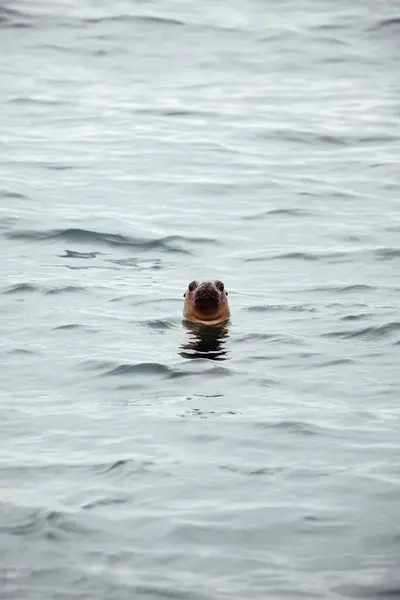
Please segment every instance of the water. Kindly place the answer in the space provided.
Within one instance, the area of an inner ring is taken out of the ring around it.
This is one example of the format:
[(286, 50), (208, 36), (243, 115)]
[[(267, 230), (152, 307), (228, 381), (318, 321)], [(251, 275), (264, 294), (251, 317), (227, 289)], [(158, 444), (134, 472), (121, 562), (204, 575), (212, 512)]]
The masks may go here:
[[(111, 599), (184, 600), (400, 597), (399, 381), (400, 153), (399, 5), (394, 1), (337, 2), (236, 0), (225, 2), (67, 0), (63, 1), (3, 2), (0, 11), (0, 234), (1, 312), (0, 598), (24, 600)], [(183, 293), (190, 279), (220, 278), (228, 288), (232, 317), (225, 333), (215, 340), (199, 339), (182, 324)]]

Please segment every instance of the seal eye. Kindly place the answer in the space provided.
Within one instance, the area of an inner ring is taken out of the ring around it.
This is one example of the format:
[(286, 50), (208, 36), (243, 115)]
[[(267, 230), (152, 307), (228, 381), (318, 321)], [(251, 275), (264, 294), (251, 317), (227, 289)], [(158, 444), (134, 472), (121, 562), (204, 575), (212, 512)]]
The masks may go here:
[(219, 280), (216, 284), (217, 289), (221, 292), (225, 291), (224, 290), (224, 284), (220, 281)]
[(189, 292), (193, 292), (197, 285), (197, 282), (196, 281), (192, 281), (189, 285), (188, 288)]

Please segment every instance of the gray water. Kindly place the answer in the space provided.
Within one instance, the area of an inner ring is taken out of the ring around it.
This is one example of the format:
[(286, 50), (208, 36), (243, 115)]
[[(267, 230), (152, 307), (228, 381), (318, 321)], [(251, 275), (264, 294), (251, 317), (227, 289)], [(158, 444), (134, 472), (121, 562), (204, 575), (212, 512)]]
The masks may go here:
[[(400, 392), (398, 368), (400, 355), (399, 280), (400, 256), (400, 10), (397, 1), (233, 0), (229, 2), (64, 0), (2, 1), (0, 11), (0, 382), (0, 596), (2, 600), (166, 600), (337, 598), (400, 598)], [(182, 324), (183, 292), (193, 278), (220, 278), (228, 289), (232, 318), (225, 331), (209, 341)]]

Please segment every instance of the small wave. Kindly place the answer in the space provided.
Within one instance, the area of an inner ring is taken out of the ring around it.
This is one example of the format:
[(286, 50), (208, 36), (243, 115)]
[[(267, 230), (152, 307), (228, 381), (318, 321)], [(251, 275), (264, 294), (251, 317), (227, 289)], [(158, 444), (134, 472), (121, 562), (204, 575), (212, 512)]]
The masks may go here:
[(338, 366), (348, 364), (353, 364), (354, 362), (355, 361), (349, 358), (337, 358), (339, 359), (334, 359), (319, 363), (314, 366), (319, 367), (323, 367)]
[(254, 333), (252, 334), (248, 334), (238, 338), (236, 340), (237, 343), (241, 343), (250, 341), (251, 342), (258, 340), (265, 341), (269, 341), (276, 338), (276, 334), (258, 333)]
[(293, 433), (297, 434), (310, 436), (311, 435), (315, 435), (323, 431), (323, 427), (318, 427), (314, 425), (300, 421), (284, 420), (285, 421), (273, 422), (260, 422), (256, 423), (257, 428), (277, 429), (281, 429)]
[(399, 331), (400, 331), (400, 322), (390, 322), (383, 325), (377, 326), (373, 326), (361, 329), (355, 330), (350, 330), (325, 333), (322, 337), (340, 338), (349, 339), (354, 338), (377, 339), (384, 337), (387, 337)]
[(87, 533), (86, 527), (78, 526), (77, 522), (71, 518), (71, 516), (66, 513), (58, 511), (51, 511), (43, 509), (29, 510), (24, 509), (17, 522), (10, 516), (6, 525), (0, 527), (0, 532), (8, 532), (15, 535), (24, 536), (32, 534), (40, 534), (44, 536), (53, 538), (60, 533)]
[(46, 290), (45, 294), (48, 295), (56, 295), (65, 293), (69, 293), (80, 292), (87, 293), (88, 291), (87, 289), (81, 286), (75, 286), (69, 285), (71, 286), (64, 286), (56, 288), (51, 288), (47, 290)]
[(84, 329), (86, 328), (82, 325), (77, 323), (70, 323), (72, 324), (67, 324), (54, 327), (54, 330), (71, 330), (80, 329)]
[(197, 243), (204, 244), (211, 243), (215, 244), (218, 240), (200, 237), (189, 237), (177, 235), (171, 235), (153, 239), (134, 238), (120, 234), (101, 232), (91, 230), (76, 228), (70, 228), (61, 230), (49, 230), (45, 231), (35, 230), (18, 230), (9, 232), (6, 236), (10, 239), (28, 241), (54, 241), (88, 243), (96, 243), (114, 246), (130, 247), (139, 248), (144, 250), (151, 249), (160, 249), (187, 254), (192, 254), (189, 250), (178, 245), (180, 243)]
[(273, 209), (265, 211), (252, 215), (247, 215), (242, 218), (245, 220), (257, 220), (264, 217), (275, 216), (292, 216), (296, 217), (309, 216), (313, 214), (309, 211), (298, 208), (280, 208), (276, 209)]
[(25, 199), (28, 197), (23, 194), (18, 192), (6, 190), (0, 190), (0, 196), (5, 198), (18, 199)]
[(90, 259), (94, 258), (103, 253), (97, 252), (80, 252), (66, 249), (65, 254), (61, 255), (59, 255), (61, 259), (62, 258), (69, 258), (86, 259)]
[(294, 132), (296, 131), (288, 131), (287, 130), (276, 132), (279, 137), (291, 142), (314, 145), (319, 142), (326, 144), (338, 146), (347, 146), (353, 142), (344, 136), (328, 134), (319, 134), (314, 132), (302, 131)]
[(153, 15), (133, 15), (120, 14), (116, 15), (111, 15), (100, 17), (94, 17), (86, 18), (82, 21), (86, 24), (95, 24), (117, 22), (115, 23), (141, 22), (177, 26), (182, 26), (186, 25), (184, 22), (178, 19), (168, 17), (164, 17)]
[(233, 465), (222, 464), (218, 466), (221, 470), (225, 470), (229, 472), (240, 474), (246, 476), (262, 476), (266, 475), (269, 476), (273, 476), (281, 473), (287, 470), (285, 467), (271, 466), (273, 467), (264, 467), (253, 469), (248, 469)]
[(275, 260), (298, 260), (315, 261), (319, 259), (315, 254), (304, 252), (289, 252), (291, 253), (286, 253), (268, 256), (253, 257), (246, 259), (246, 262), (255, 262)]
[(143, 363), (133, 364), (125, 363), (117, 366), (103, 373), (103, 376), (109, 376), (130, 375), (134, 374), (139, 375), (170, 375), (173, 370), (165, 365), (158, 363)]
[(174, 324), (169, 321), (160, 319), (156, 319), (152, 320), (148, 320), (140, 322), (141, 325), (145, 327), (159, 331), (163, 331), (175, 328), (176, 327)]
[(101, 471), (104, 473), (118, 472), (123, 471), (138, 472), (142, 472), (146, 470), (151, 466), (153, 466), (153, 461), (149, 460), (135, 461), (132, 459), (120, 459), (108, 465)]
[[(289, 141), (298, 143), (314, 145), (320, 143), (335, 146), (349, 147), (361, 144), (372, 144), (389, 142), (398, 140), (398, 137), (390, 134), (386, 135), (357, 136), (351, 135), (338, 135), (309, 132), (301, 132), (285, 131), (283, 132), (278, 132), (278, 135)], [(332, 60), (330, 57), (330, 63)]]
[(20, 294), (36, 292), (42, 292), (46, 295), (55, 295), (65, 293), (83, 292), (85, 293), (87, 292), (86, 288), (79, 286), (63, 286), (56, 288), (43, 289), (36, 285), (27, 283), (22, 283), (20, 284), (16, 284), (7, 288), (7, 289), (3, 291), (3, 294)]
[(32, 284), (23, 283), (21, 284), (16, 284), (12, 286), (11, 286), (4, 291), (3, 290), (3, 294), (19, 294), (37, 292), (41, 290), (36, 286)]
[(360, 313), (358, 314), (354, 314), (346, 315), (342, 317), (341, 318), (342, 321), (355, 321), (363, 319), (372, 317), (372, 314), (370, 313)]
[(378, 288), (375, 286), (373, 286), (365, 284), (354, 284), (352, 285), (346, 286), (342, 288), (337, 288), (337, 291), (340, 293), (354, 292), (363, 291), (368, 291), (375, 290)]
[(122, 498), (100, 498), (87, 503), (82, 505), (82, 509), (86, 510), (90, 510), (99, 507), (103, 506), (118, 505), (127, 503), (129, 499), (120, 497)]
[(292, 260), (313, 261), (324, 260), (341, 259), (348, 256), (346, 252), (340, 252), (342, 251), (334, 252), (318, 253), (299, 251), (285, 253), (267, 256), (253, 257), (245, 259), (245, 262), (258, 262), (276, 260)]

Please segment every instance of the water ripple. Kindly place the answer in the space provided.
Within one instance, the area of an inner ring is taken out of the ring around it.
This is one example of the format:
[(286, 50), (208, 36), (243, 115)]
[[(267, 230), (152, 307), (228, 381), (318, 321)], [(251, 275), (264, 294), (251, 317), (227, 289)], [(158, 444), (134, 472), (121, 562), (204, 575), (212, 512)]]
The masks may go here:
[(324, 252), (296, 251), (291, 252), (285, 252), (271, 255), (246, 258), (244, 262), (259, 262), (277, 260), (290, 260), (313, 261), (339, 259), (348, 258), (348, 253), (343, 251)]
[[(217, 240), (199, 237), (187, 237), (176, 235), (172, 235), (153, 239), (135, 238), (120, 234), (99, 232), (98, 231), (76, 228), (69, 228), (61, 230), (49, 230), (45, 231), (35, 230), (15, 230), (5, 235), (10, 239), (14, 240), (33, 241), (54, 241), (88, 243), (96, 243), (113, 246), (122, 247), (132, 247), (144, 250), (153, 249), (167, 250), (171, 252), (178, 252), (186, 254), (192, 254), (189, 250), (176, 244), (183, 243), (215, 244)], [(71, 256), (70, 250), (68, 255)]]
[(316, 312), (317, 310), (316, 308), (308, 305), (252, 305), (245, 308), (246, 311), (253, 312), (262, 312), (283, 311), (306, 312)]
[(373, 326), (356, 330), (334, 331), (322, 334), (324, 337), (341, 338), (363, 338), (371, 340), (390, 336), (400, 331), (400, 322), (391, 322), (378, 326)]
[(125, 364), (121, 364), (103, 373), (103, 376), (137, 375), (164, 375), (162, 376), (170, 375), (174, 370), (160, 363), (145, 363), (131, 364), (127, 363)]
[(175, 18), (152, 15), (132, 15), (119, 13), (121, 14), (118, 14), (100, 17), (83, 18), (83, 22), (89, 25), (97, 24), (118, 23), (130, 23), (141, 22), (155, 24), (177, 26), (184, 26), (187, 24), (183, 21)]
[(25, 283), (21, 283), (19, 284), (15, 284), (9, 287), (5, 290), (4, 289), (3, 294), (22, 294), (36, 292), (40, 291), (40, 289), (37, 285)]

